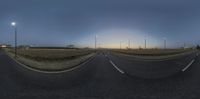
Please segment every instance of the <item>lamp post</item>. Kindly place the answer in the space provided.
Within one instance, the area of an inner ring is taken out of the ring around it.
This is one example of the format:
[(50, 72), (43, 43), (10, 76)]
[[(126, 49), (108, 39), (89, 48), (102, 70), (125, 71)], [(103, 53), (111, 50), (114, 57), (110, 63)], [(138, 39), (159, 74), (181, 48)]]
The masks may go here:
[(144, 37), (144, 49), (148, 48), (147, 47), (147, 34), (145, 34)]
[(11, 25), (13, 28), (14, 26), (15, 39), (15, 58), (17, 58), (17, 29), (16, 22), (12, 22)]
[(95, 35), (95, 53), (97, 49), (97, 35)]
[(164, 42), (164, 49), (166, 49), (166, 42), (167, 44), (166, 39), (164, 36), (163, 40), (164, 40), (163, 44)]
[(146, 50), (146, 38), (145, 36), (144, 43), (144, 47)]
[(120, 51), (121, 49), (121, 41), (120, 43)]
[(128, 41), (128, 49), (130, 49), (130, 38)]

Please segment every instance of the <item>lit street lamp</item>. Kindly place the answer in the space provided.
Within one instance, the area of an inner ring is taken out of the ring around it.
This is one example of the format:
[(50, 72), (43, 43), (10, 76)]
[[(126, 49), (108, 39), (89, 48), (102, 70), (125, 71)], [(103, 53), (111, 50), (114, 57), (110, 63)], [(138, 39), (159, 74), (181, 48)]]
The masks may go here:
[(17, 58), (17, 29), (16, 22), (12, 22), (11, 25), (13, 28), (14, 26), (15, 38), (15, 58)]

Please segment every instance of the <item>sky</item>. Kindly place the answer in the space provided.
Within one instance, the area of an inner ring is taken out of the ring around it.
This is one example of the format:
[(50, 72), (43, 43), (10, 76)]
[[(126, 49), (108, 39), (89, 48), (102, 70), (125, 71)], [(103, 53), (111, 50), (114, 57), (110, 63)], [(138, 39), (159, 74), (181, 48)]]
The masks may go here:
[(124, 49), (128, 46), (128, 42), (130, 39), (131, 47), (132, 48), (144, 47), (144, 40), (146, 39), (147, 43), (147, 47), (152, 48), (159, 47), (163, 47), (164, 38), (167, 42), (167, 47), (180, 47), (184, 45), (184, 43), (189, 46), (189, 45), (200, 44), (200, 5), (200, 0), (0, 0), (0, 44), (4, 43), (9, 44), (14, 44), (14, 29), (10, 25), (14, 20), (17, 24), (18, 34), (18, 44), (21, 45), (50, 46), (64, 46), (73, 44), (79, 47), (94, 47), (95, 35), (97, 38), (97, 46), (103, 48), (119, 48), (121, 44)]

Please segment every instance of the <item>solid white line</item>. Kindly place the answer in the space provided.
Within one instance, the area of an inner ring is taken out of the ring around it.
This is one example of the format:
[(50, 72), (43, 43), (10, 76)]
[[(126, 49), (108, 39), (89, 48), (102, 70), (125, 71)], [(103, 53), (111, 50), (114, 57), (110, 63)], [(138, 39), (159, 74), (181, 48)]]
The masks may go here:
[(123, 71), (119, 68), (110, 60), (109, 61), (120, 73), (124, 74), (124, 71)]
[(194, 63), (195, 59), (194, 59), (183, 69), (181, 70), (184, 72), (186, 70)]

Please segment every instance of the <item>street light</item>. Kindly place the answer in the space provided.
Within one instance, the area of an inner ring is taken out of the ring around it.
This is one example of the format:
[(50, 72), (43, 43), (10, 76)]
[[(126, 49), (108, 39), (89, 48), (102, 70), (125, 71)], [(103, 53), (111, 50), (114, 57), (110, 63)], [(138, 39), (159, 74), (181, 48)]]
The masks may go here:
[(164, 36), (163, 40), (164, 40), (163, 44), (164, 42), (164, 49), (166, 49), (166, 38)]
[(13, 28), (14, 26), (15, 38), (15, 58), (17, 58), (17, 29), (16, 22), (12, 22), (11, 25)]
[(99, 36), (95, 35), (95, 51), (96, 53), (97, 45), (97, 37)]
[(11, 23), (12, 26), (16, 26), (16, 23), (14, 22)]
[(120, 51), (121, 49), (121, 41), (120, 43)]
[(147, 35), (145, 33), (144, 42), (144, 47), (146, 50), (147, 43), (146, 45), (147, 41), (146, 38), (147, 40)]
[(130, 38), (128, 41), (128, 49), (130, 49)]

